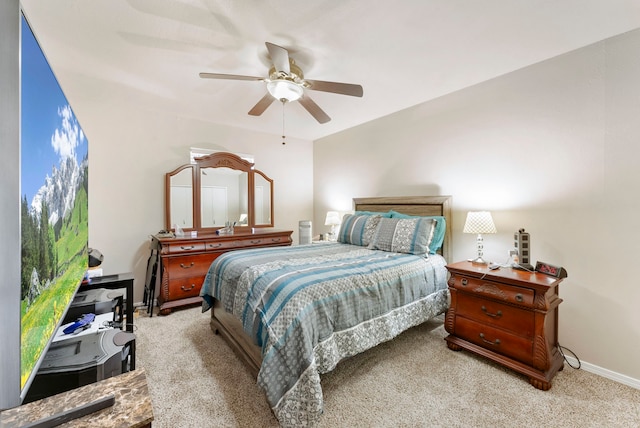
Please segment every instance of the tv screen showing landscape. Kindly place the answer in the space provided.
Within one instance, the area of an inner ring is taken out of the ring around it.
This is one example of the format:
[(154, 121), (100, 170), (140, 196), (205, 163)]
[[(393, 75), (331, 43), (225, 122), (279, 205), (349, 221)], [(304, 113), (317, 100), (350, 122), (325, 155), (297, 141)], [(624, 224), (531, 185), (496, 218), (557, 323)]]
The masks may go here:
[(21, 30), (21, 191), (21, 350), (21, 389), (23, 393), (30, 383), (87, 270), (88, 258), (88, 151), (86, 138), (26, 19), (22, 15)]

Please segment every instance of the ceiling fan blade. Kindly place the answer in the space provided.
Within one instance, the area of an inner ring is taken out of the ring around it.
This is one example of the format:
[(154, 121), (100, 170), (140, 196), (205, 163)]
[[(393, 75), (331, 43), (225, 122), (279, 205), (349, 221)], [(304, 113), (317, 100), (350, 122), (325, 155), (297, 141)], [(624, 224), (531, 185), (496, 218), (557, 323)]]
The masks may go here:
[(284, 48), (274, 44), (266, 42), (266, 46), (276, 71), (282, 71), (286, 73), (286, 74), (290, 74), (290, 69), (289, 56), (288, 51)]
[(312, 99), (306, 96), (304, 96), (298, 100), (301, 105), (321, 124), (325, 123), (331, 120), (331, 119)]
[(314, 90), (339, 94), (361, 97), (363, 96), (363, 89), (361, 85), (333, 82), (322, 81), (305, 79), (305, 82), (309, 84), (309, 89)]
[(249, 115), (258, 116), (262, 115), (262, 114), (272, 103), (275, 99), (271, 94), (267, 93), (248, 113)]
[(207, 73), (203, 72), (198, 74), (202, 78), (216, 79), (237, 80), (260, 81), (264, 80), (264, 78), (258, 77), (238, 75), (226, 74), (211, 73)]

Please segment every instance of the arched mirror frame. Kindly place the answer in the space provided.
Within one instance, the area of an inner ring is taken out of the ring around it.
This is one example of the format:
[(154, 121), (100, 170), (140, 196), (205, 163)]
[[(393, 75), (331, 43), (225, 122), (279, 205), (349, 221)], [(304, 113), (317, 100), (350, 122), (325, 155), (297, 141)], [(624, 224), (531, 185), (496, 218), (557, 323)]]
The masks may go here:
[[(227, 168), (247, 172), (248, 219), (247, 224), (241, 227), (254, 228), (273, 227), (274, 223), (273, 188), (273, 180), (261, 171), (254, 169), (254, 164), (241, 158), (235, 154), (224, 152), (219, 152), (195, 159), (195, 164), (189, 164), (183, 165), (166, 174), (165, 181), (165, 222), (167, 231), (173, 229), (171, 214), (171, 178), (187, 168), (192, 168), (192, 175), (193, 227), (183, 229), (187, 231), (192, 230), (216, 230), (220, 227), (202, 227), (201, 210), (201, 168)], [(255, 174), (259, 174), (269, 186), (269, 196), (265, 198), (269, 205), (269, 219), (256, 225)]]
[(185, 230), (192, 230), (195, 226), (195, 221), (194, 214), (197, 206), (196, 206), (194, 186), (195, 180), (195, 169), (193, 164), (186, 164), (179, 167), (165, 175), (165, 226), (166, 230), (171, 230), (175, 224), (175, 219), (171, 219), (171, 206), (172, 196), (171, 192), (172, 188), (172, 178), (189, 169), (191, 170), (191, 180), (190, 178), (191, 186), (191, 226), (187, 227), (180, 225)]
[[(262, 216), (258, 216), (258, 207), (264, 207), (264, 203), (261, 204), (257, 202), (259, 197), (258, 192), (254, 192), (253, 201), (254, 202), (252, 211), (254, 215), (253, 221), (257, 227), (268, 225), (273, 226), (274, 211), (273, 200), (273, 181), (260, 170), (254, 170), (253, 179), (253, 183), (250, 187), (254, 190), (258, 188), (258, 183), (262, 184), (264, 182), (269, 188), (269, 195), (265, 196), (262, 196), (264, 201), (268, 201), (269, 208), (263, 211)], [(258, 222), (258, 218), (265, 218), (265, 213), (268, 213), (266, 221)], [(259, 176), (262, 178), (255, 179)]]

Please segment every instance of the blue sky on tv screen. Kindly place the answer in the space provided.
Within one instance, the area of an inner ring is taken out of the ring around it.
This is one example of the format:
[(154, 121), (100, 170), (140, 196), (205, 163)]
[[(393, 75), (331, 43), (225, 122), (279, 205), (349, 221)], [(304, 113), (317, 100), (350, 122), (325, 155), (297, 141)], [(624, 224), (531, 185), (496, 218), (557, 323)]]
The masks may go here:
[(27, 22), (23, 16), (22, 20), (21, 109), (21, 199), (25, 194), (29, 205), (38, 190), (45, 182), (45, 177), (51, 174), (53, 167), (59, 168), (60, 160), (68, 156), (75, 156), (79, 165), (87, 152), (87, 141), (65, 96)]

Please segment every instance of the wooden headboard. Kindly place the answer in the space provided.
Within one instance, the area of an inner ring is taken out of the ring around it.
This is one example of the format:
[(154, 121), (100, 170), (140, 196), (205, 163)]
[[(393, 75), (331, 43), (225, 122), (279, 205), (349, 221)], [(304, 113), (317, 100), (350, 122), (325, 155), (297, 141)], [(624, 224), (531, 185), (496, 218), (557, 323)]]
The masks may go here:
[(448, 262), (452, 262), (451, 233), (451, 227), (452, 223), (451, 212), (451, 196), (407, 196), (405, 197), (380, 197), (358, 198), (353, 199), (355, 211), (362, 211), (385, 212), (392, 210), (408, 215), (423, 216), (444, 216), (446, 221), (446, 232), (442, 248), (439, 253), (443, 255)]

